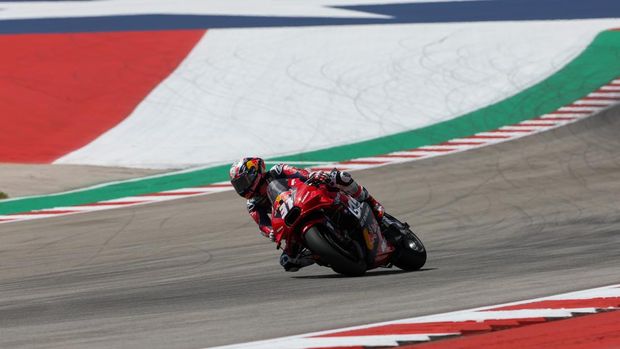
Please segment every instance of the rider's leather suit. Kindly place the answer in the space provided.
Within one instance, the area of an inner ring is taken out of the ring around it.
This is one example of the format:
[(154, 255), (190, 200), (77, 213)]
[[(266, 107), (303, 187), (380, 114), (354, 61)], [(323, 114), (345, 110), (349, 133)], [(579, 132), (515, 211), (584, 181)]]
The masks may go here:
[[(267, 188), (269, 183), (275, 179), (299, 179), (305, 182), (312, 175), (309, 171), (284, 164), (278, 164), (271, 168), (265, 175), (258, 187), (254, 196), (247, 200), (247, 207), (250, 215), (258, 225), (261, 233), (266, 237), (273, 238), (273, 233), (270, 216), (272, 205), (267, 195)], [(383, 206), (376, 201), (368, 192), (364, 187), (355, 182), (348, 172), (342, 172), (335, 169), (330, 172), (321, 173), (326, 183), (337, 188), (346, 193), (358, 201), (365, 201), (369, 203), (376, 217), (380, 220), (384, 211)], [(312, 264), (310, 256), (301, 256), (291, 257), (283, 253), (281, 257), (280, 262), (286, 271), (296, 271), (301, 267)]]

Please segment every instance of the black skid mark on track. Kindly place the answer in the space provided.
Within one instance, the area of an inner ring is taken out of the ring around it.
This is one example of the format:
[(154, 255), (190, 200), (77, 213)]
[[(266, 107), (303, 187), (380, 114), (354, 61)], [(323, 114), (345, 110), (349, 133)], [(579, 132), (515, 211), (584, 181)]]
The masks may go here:
[(128, 218), (123, 224), (122, 227), (108, 237), (94, 254), (85, 261), (81, 263), (75, 265), (74, 267), (80, 267), (88, 265), (104, 251), (111, 241), (113, 241), (117, 237), (134, 221), (136, 213), (133, 209), (131, 214)]

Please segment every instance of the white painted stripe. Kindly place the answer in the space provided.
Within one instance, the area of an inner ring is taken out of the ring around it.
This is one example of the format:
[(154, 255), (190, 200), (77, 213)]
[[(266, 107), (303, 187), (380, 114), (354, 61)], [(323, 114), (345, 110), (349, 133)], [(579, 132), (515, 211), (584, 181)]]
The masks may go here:
[[(58, 213), (53, 213), (61, 210), (55, 207), (53, 208), (40, 209), (29, 211), (35, 214), (43, 214), (47, 213), (52, 214), (60, 214)], [(71, 210), (70, 208), (69, 210)]]
[(573, 313), (596, 313), (596, 308), (575, 308), (571, 309), (532, 309), (516, 310), (494, 311), (481, 311), (457, 313), (427, 316), (423, 318), (395, 322), (398, 323), (418, 323), (451, 321), (473, 321), (496, 320), (527, 318), (560, 318), (571, 317)]
[(438, 152), (419, 150), (415, 150), (417, 151), (411, 151), (407, 153), (410, 155), (416, 155), (427, 158), (428, 157), (433, 157), (435, 156), (449, 154), (455, 152), (456, 150), (449, 151), (443, 152)]
[[(461, 141), (465, 142), (469, 141), (474, 142), (481, 142), (480, 146), (482, 146), (482, 147), (496, 143), (502, 139), (494, 138), (466, 138), (468, 139), (462, 138), (458, 138), (453, 141), (457, 142), (461, 142)], [(481, 134), (477, 134), (475, 135), (479, 135)]]
[(413, 155), (420, 154), (428, 154), (429, 156), (442, 155), (449, 154), (455, 152), (461, 151), (467, 149), (469, 149), (473, 146), (470, 145), (466, 146), (452, 146), (444, 148), (435, 148), (421, 149), (416, 151), (412, 153)]
[(342, 171), (347, 170), (345, 171), (358, 170), (365, 169), (374, 167), (380, 165), (380, 164), (369, 165), (363, 164), (345, 164), (341, 165), (337, 163), (333, 166), (335, 167)]
[(18, 2), (9, 2), (3, 6), (0, 19), (68, 18), (138, 15), (158, 14), (175, 15), (230, 15), (234, 16), (301, 17), (356, 18), (391, 18), (391, 16), (342, 8), (338, 8), (338, 4), (350, 4), (345, 0), (330, 0), (325, 3), (313, 1), (308, 2), (276, 3), (270, 0), (247, 0), (225, 1), (203, 0), (186, 0), (176, 3), (165, 1), (150, 1), (146, 7), (144, 0), (106, 0), (108, 1), (82, 2), (74, 3), (70, 1)]
[(372, 156), (374, 157), (362, 158), (357, 158), (349, 161), (376, 162), (374, 163), (379, 164), (387, 162), (393, 162), (402, 161), (402, 159), (400, 158), (393, 158), (381, 156)]
[(232, 188), (232, 186), (230, 182), (228, 181), (222, 181), (224, 182), (219, 182), (208, 184), (210, 185), (205, 185), (205, 187), (210, 187), (215, 186), (219, 187), (223, 186)]
[(562, 121), (558, 121), (550, 120), (549, 121), (543, 120), (527, 120), (520, 123), (525, 124), (530, 124), (534, 125), (535, 124), (539, 124), (549, 126), (549, 127), (554, 126), (561, 122)]
[[(620, 92), (594, 92), (589, 94), (588, 93), (588, 97), (599, 97), (616, 98), (620, 98)], [(620, 86), (618, 86), (619, 88), (620, 90)]]
[(505, 131), (513, 131), (521, 133), (526, 133), (523, 131), (528, 131), (533, 132), (537, 131), (540, 129), (548, 128), (544, 125), (512, 125), (510, 126), (506, 126), (499, 128), (500, 130)]
[[(14, 219), (15, 221), (22, 220), (27, 220), (45, 218), (58, 217), (62, 215), (56, 214), (38, 214), (34, 215), (26, 214), (16, 214), (14, 215), (0, 215), (0, 219)], [(8, 220), (7, 223), (9, 222)]]
[(599, 288), (590, 290), (578, 291), (554, 296), (546, 297), (545, 300), (555, 300), (578, 299), (606, 298), (620, 297), (620, 285), (617, 287), (611, 287)]
[(211, 190), (211, 188), (201, 187), (188, 187), (190, 188), (185, 188), (173, 190), (164, 191), (161, 193), (179, 193), (179, 195), (183, 195), (183, 193), (192, 192), (210, 192)]
[(232, 185), (231, 187), (211, 187), (207, 188), (209, 193), (214, 193), (228, 191), (234, 190), (233, 189)]
[(562, 111), (587, 111), (594, 112), (602, 109), (602, 107), (584, 107), (572, 106), (570, 107), (562, 107), (557, 110)]
[(615, 84), (620, 84), (620, 79), (615, 79), (611, 82)]
[(504, 138), (502, 139), (498, 138), (498, 141), (506, 141), (508, 140), (517, 138), (528, 135), (530, 135), (534, 132), (504, 132), (500, 133), (488, 132), (482, 132), (475, 135), (484, 136), (506, 136), (509, 138)]
[(425, 146), (417, 148), (416, 150), (423, 150), (434, 151), (432, 150), (447, 151), (456, 150), (457, 147), (448, 145), (432, 145), (430, 146)]
[(146, 195), (142, 196), (147, 200), (145, 201), (165, 201), (179, 199), (196, 196), (205, 195), (209, 193), (207, 192), (203, 193), (190, 195), (167, 195), (163, 196), (153, 195)]
[(615, 91), (620, 91), (620, 86), (616, 86), (618, 85), (614, 86), (604, 86), (600, 88), (600, 90)]
[[(147, 202), (154, 201), (151, 196), (130, 196), (132, 197), (128, 197), (116, 199), (101, 201), (103, 203), (127, 202), (129, 201), (134, 202), (132, 201), (141, 202)], [(125, 205), (128, 206), (130, 205)]]
[[(496, 141), (492, 139), (477, 139), (461, 138), (457, 138), (449, 141), (449, 142), (466, 143), (472, 143), (472, 146), (482, 146), (486, 144), (484, 143), (490, 143)], [(476, 144), (478, 143), (483, 143), (481, 144)]]
[[(603, 297), (618, 297), (620, 293), (620, 285), (612, 285), (599, 288), (568, 293), (516, 302), (433, 315), (405, 319), (332, 330), (287, 337), (219, 347), (212, 349), (234, 349), (249, 348), (256, 349), (279, 348), (303, 348), (314, 347), (314, 343), (318, 343), (320, 348), (321, 343), (315, 342), (308, 346), (296, 346), (300, 343), (306, 344), (305, 340), (315, 340), (317, 336), (329, 334), (335, 335), (341, 332), (348, 331), (374, 328), (380, 326), (396, 324), (421, 324), (433, 322), (456, 321), (476, 321), (533, 318), (565, 318), (570, 317), (574, 314), (588, 314), (595, 313), (597, 309), (591, 308), (557, 309), (534, 309), (499, 311), (488, 311), (490, 309), (521, 304), (527, 304), (540, 301), (562, 299), (583, 299)], [(346, 342), (342, 343), (333, 343), (332, 346), (369, 345), (364, 343), (356, 342)], [(395, 341), (398, 335), (387, 334), (385, 337)], [(345, 340), (350, 337), (331, 337)], [(356, 336), (350, 338), (361, 338), (366, 336)], [(378, 344), (382, 345), (396, 345), (394, 344)], [(367, 336), (370, 337), (384, 337), (382, 336)]]
[(417, 159), (417, 155), (409, 153), (404, 154), (402, 153), (391, 153), (380, 156), (375, 157), (395, 162), (408, 162)]
[(267, 160), (266, 159), (265, 164), (269, 164), (273, 165), (283, 163), (285, 163), (289, 165), (322, 165), (330, 163), (331, 162), (323, 161), (273, 161)]
[(456, 335), (460, 333), (440, 333), (438, 334), (424, 334), (402, 335), (384, 335), (333, 337), (311, 338), (298, 338), (287, 341), (284, 343), (271, 343), (267, 346), (260, 347), (260, 346), (252, 348), (277, 349), (294, 349), (317, 348), (349, 346), (397, 346), (399, 341), (422, 342), (430, 341), (432, 336), (439, 337), (439, 336)]
[[(568, 117), (575, 118), (582, 118), (590, 116), (590, 114), (576, 113), (569, 113), (555, 114), (551, 113), (549, 114), (545, 114), (539, 117), (539, 118), (543, 119), (548, 118)], [(558, 120), (557, 122), (561, 122), (560, 123), (568, 121), (573, 121), (571, 120), (566, 120), (562, 121)]]
[(573, 103), (576, 105), (584, 104), (593, 105), (600, 105), (601, 107), (605, 107), (609, 105), (617, 103), (615, 102), (617, 101), (609, 100), (580, 100)]
[(547, 128), (555, 125), (555, 123), (548, 123), (543, 121), (535, 122), (531, 122), (525, 121), (521, 123), (508, 126), (501, 127), (500, 129), (510, 129), (523, 130), (530, 129), (535, 130)]
[[(445, 145), (448, 146), (454, 151), (460, 151), (469, 149), (480, 146), (479, 144), (478, 144), (467, 142), (468, 144), (449, 145)], [(470, 141), (472, 141), (471, 139)]]
[[(392, 155), (406, 155), (410, 156), (415, 155), (421, 157), (426, 157), (427, 154), (428, 156), (428, 152), (407, 151), (399, 151), (397, 152), (393, 152), (389, 154)], [(412, 159), (418, 159), (416, 158), (409, 158)]]
[(56, 210), (70, 210), (79, 211), (80, 213), (85, 212), (96, 211), (112, 209), (119, 208), (123, 208), (129, 206), (135, 206), (135, 204), (131, 204), (133, 205), (106, 205), (96, 206), (98, 205), (88, 206), (85, 205), (81, 206), (77, 206), (63, 207), (53, 208)]
[(0, 215), (0, 219), (3, 220), (14, 220), (18, 219), (16, 214), (7, 214), (5, 215)]
[(375, 156), (368, 159), (372, 159), (372, 161), (380, 161), (388, 163), (392, 163), (403, 162), (411, 161), (411, 158), (401, 157), (394, 157), (388, 156), (392, 154), (387, 154), (385, 155)]

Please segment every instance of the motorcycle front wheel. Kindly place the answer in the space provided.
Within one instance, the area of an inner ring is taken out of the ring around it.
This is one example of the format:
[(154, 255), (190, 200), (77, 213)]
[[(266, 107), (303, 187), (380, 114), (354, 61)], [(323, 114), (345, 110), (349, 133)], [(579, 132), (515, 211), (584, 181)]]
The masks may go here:
[(366, 271), (367, 267), (363, 258), (344, 249), (335, 242), (327, 228), (322, 226), (312, 226), (305, 234), (305, 239), (307, 246), (313, 254), (318, 255), (322, 262), (326, 263), (336, 272), (348, 276), (362, 276)]
[(421, 269), (426, 262), (427, 257), (427, 253), (421, 241), (411, 230), (407, 229), (406, 234), (401, 238), (399, 247), (393, 262), (398, 268), (409, 271), (413, 271)]

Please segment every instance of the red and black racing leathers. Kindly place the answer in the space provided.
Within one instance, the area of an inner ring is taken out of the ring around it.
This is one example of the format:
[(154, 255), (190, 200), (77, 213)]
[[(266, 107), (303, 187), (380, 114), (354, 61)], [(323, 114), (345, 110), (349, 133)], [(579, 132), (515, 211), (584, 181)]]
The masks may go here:
[(301, 169), (285, 164), (278, 164), (268, 171), (260, 184), (254, 196), (247, 201), (247, 207), (251, 216), (258, 225), (261, 232), (265, 237), (273, 238), (270, 214), (272, 206), (267, 196), (267, 186), (270, 181), (276, 179), (291, 179), (296, 178), (305, 181), (312, 176), (320, 176), (324, 182), (341, 190), (360, 202), (365, 201), (369, 203), (378, 220), (381, 220), (384, 211), (383, 206), (376, 201), (368, 192), (364, 187), (355, 182), (348, 172), (342, 172), (335, 169), (330, 172), (315, 172), (311, 173), (305, 169)]

